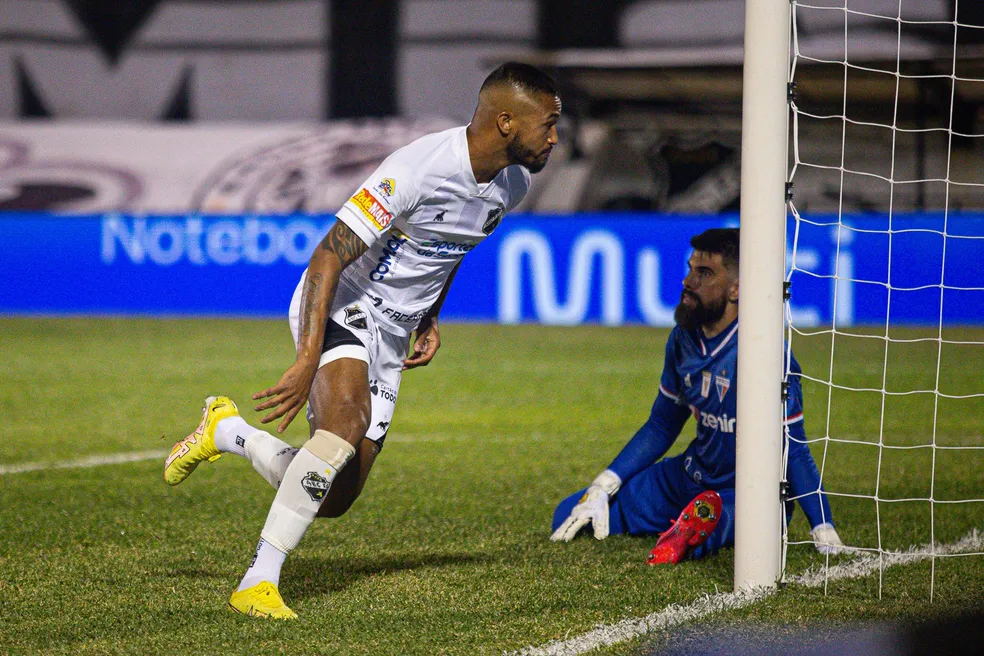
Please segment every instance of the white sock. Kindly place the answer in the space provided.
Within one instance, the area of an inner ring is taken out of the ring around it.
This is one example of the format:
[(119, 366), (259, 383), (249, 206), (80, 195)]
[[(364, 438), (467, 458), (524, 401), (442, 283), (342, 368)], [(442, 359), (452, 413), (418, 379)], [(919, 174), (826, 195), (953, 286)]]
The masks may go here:
[(279, 550), (261, 538), (257, 546), (253, 560), (245, 575), (237, 589), (239, 591), (253, 586), (263, 581), (269, 581), (275, 585), (279, 585), (280, 572), (287, 554)]
[[(297, 452), (284, 474), (282, 483), (276, 494), (261, 534), (261, 540), (285, 555), (295, 548), (312, 522), (325, 498), (336, 475), (355, 454), (355, 448), (336, 435), (319, 429), (301, 450)], [(275, 574), (278, 578), (283, 559), (277, 560), (276, 554), (270, 555), (268, 550), (261, 544), (250, 570), (261, 568), (268, 577)], [(251, 587), (247, 583), (245, 577), (240, 587)], [(251, 579), (254, 575), (247, 572)]]
[(299, 449), (290, 445), (267, 432), (254, 428), (237, 415), (222, 420), (216, 425), (215, 442), (217, 449), (223, 453), (233, 453), (247, 458), (258, 473), (277, 490), (288, 466)]
[(240, 456), (245, 457), (245, 448), (246, 440), (254, 433), (258, 432), (257, 428), (251, 427), (241, 416), (233, 416), (220, 420), (216, 425), (214, 439), (217, 449), (222, 453), (233, 453)]

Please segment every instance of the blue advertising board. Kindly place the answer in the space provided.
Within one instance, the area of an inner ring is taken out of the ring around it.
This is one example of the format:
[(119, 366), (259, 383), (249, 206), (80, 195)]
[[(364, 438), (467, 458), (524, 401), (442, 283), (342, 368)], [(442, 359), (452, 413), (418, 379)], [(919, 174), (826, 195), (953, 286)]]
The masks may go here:
[[(69, 314), (285, 316), (292, 291), (312, 251), (333, 222), (333, 216), (165, 216), (5, 214), (0, 220), (0, 314)], [(689, 237), (707, 228), (737, 225), (737, 215), (692, 218), (644, 214), (596, 214), (564, 216), (512, 215), (465, 258), (441, 315), (448, 320), (575, 325), (581, 323), (670, 325), (690, 250)], [(898, 216), (870, 215), (846, 217), (839, 228), (835, 217), (814, 217), (789, 229), (793, 321), (800, 326), (829, 324), (836, 317), (837, 326), (886, 323), (923, 325), (984, 323), (984, 214)]]

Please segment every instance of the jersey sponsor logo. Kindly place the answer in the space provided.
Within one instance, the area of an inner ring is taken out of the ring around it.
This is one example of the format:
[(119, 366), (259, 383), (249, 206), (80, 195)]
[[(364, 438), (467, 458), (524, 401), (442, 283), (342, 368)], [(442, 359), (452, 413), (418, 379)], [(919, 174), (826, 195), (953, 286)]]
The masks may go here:
[(712, 380), (712, 376), (711, 372), (707, 371), (702, 371), (701, 395), (704, 399), (709, 397), (710, 387)]
[(694, 406), (690, 406), (697, 423), (701, 426), (724, 433), (735, 433), (736, 417), (731, 417), (726, 413), (719, 415), (703, 412)]
[(388, 198), (394, 196), (396, 189), (396, 182), (391, 178), (383, 178), (374, 188), (374, 190), (379, 191), (384, 196)]
[(360, 330), (367, 330), (367, 314), (357, 305), (345, 308), (345, 315), (344, 323), (348, 326)]
[(391, 320), (398, 323), (410, 324), (416, 326), (426, 313), (426, 310), (422, 310), (412, 313), (407, 313), (401, 312), (390, 307), (388, 307), (383, 309), (381, 313), (386, 316)]
[(370, 382), (370, 390), (372, 394), (395, 404), (398, 395), (397, 390), (375, 379)]
[(398, 259), (399, 251), (403, 245), (407, 243), (408, 237), (400, 232), (396, 232), (388, 238), (377, 261), (376, 265), (369, 275), (370, 279), (377, 282), (382, 281), (391, 270)]
[(383, 300), (381, 297), (370, 294), (367, 294), (368, 298), (372, 301), (373, 306), (377, 308), (381, 306), (383, 302)]
[(723, 371), (721, 375), (716, 375), (714, 379), (719, 401), (723, 402), (724, 398), (728, 391), (731, 383), (730, 379), (726, 377), (727, 372)]
[(389, 226), (393, 217), (391, 213), (387, 211), (380, 201), (375, 198), (369, 190), (362, 188), (351, 200), (360, 210), (378, 229), (383, 230)]
[(487, 218), (482, 228), (482, 232), (486, 235), (490, 235), (495, 228), (499, 225), (505, 213), (504, 206), (500, 204), (495, 208), (489, 211)]
[(436, 215), (435, 215), (432, 221), (436, 223), (440, 223), (444, 222), (444, 217), (447, 211), (448, 210), (443, 210)]
[(312, 501), (318, 502), (324, 499), (330, 487), (331, 483), (317, 472), (309, 471), (303, 478), (301, 482), (302, 487), (307, 494), (311, 497)]
[(470, 242), (459, 243), (442, 240), (428, 240), (422, 242), (417, 250), (418, 254), (424, 257), (436, 257), (459, 256), (463, 255), (473, 249), (478, 244)]

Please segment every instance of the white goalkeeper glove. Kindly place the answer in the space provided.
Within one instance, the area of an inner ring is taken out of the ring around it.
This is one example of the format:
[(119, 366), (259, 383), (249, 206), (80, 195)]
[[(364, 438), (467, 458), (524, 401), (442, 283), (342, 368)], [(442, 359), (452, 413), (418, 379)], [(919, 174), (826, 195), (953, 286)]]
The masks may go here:
[(613, 472), (605, 469), (592, 483), (568, 517), (551, 536), (552, 541), (570, 541), (588, 523), (592, 524), (594, 537), (599, 540), (604, 539), (609, 534), (609, 507), (610, 497), (615, 495), (621, 485), (621, 479)]
[(823, 523), (812, 529), (811, 534), (813, 538), (815, 546), (818, 552), (825, 555), (831, 555), (836, 554), (843, 550), (844, 546), (836, 530), (832, 524), (828, 523)]

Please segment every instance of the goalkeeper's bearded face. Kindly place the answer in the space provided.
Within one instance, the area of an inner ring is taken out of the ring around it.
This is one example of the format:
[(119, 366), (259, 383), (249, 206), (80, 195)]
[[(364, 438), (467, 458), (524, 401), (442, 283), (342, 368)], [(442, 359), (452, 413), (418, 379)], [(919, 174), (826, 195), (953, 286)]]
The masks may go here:
[(674, 321), (683, 328), (689, 330), (694, 330), (702, 326), (715, 324), (723, 317), (729, 301), (730, 283), (729, 273), (718, 254), (711, 254), (695, 251), (688, 264), (689, 271), (683, 283), (680, 301), (674, 312)]
[(702, 326), (718, 322), (724, 314), (727, 306), (727, 296), (723, 295), (706, 303), (695, 293), (684, 290), (681, 293), (681, 299), (674, 312), (674, 320), (678, 325), (687, 330), (695, 330)]

